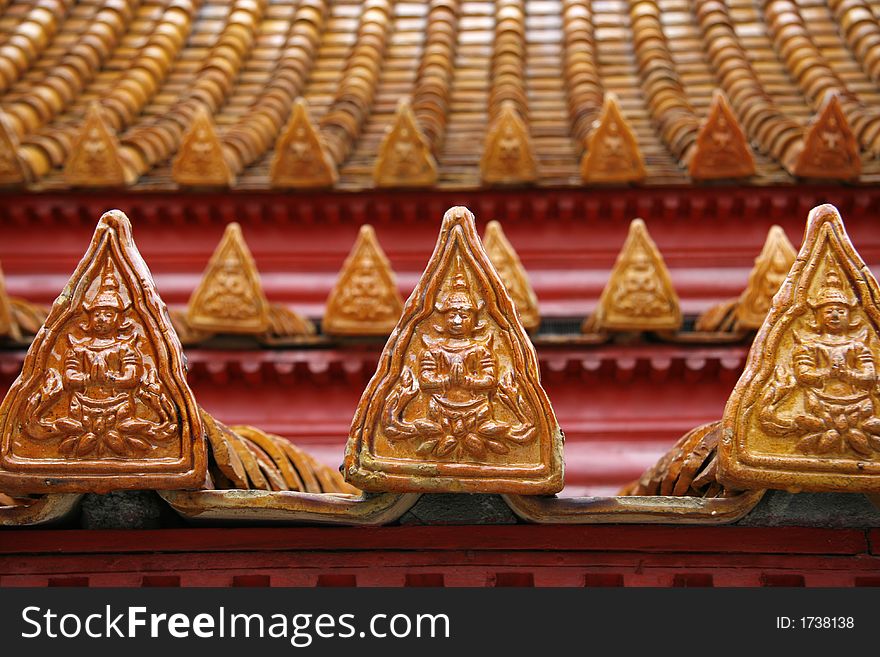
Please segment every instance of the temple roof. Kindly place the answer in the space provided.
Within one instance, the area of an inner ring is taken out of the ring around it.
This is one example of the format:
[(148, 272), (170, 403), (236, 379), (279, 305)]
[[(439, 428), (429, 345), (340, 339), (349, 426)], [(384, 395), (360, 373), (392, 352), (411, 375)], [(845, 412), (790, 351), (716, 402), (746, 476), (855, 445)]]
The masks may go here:
[[(395, 124), (399, 100), (407, 99), (438, 164), (437, 189), (471, 189), (485, 185), (480, 164), (490, 130), (507, 110), (524, 121), (528, 136), (537, 171), (535, 184), (541, 187), (584, 186), (579, 163), (607, 96), (614, 94), (645, 162), (645, 185), (696, 185), (707, 176), (687, 168), (705, 142), (720, 148), (743, 131), (755, 156), (755, 175), (740, 180), (755, 185), (789, 184), (819, 175), (869, 184), (880, 180), (880, 166), (874, 158), (880, 133), (879, 3), (873, 0), (727, 0), (608, 0), (590, 3), (550, 0), (489, 2), (354, 0), (204, 0), (21, 0), (3, 3), (0, 21), (0, 110), (5, 114), (0, 150), (12, 183), (41, 191), (89, 183), (64, 171), (75, 149), (82, 149), (87, 110), (96, 101), (113, 138), (95, 132), (93, 160), (125, 165), (106, 185), (125, 184), (141, 191), (177, 189), (171, 166), (194, 142), (223, 174), (205, 180), (245, 191), (270, 188), (274, 150), (301, 96), (324, 152), (304, 155), (330, 157), (339, 173), (336, 190), (373, 189), (382, 140)], [(723, 91), (738, 125), (714, 142), (701, 138), (713, 99)], [(194, 131), (205, 111), (214, 129)]]

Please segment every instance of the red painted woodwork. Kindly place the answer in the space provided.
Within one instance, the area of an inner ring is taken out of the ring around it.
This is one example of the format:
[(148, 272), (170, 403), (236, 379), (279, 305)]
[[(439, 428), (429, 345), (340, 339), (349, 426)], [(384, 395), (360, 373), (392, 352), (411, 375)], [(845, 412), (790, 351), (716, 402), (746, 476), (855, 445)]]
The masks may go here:
[(447, 527), (182, 529), (152, 531), (20, 530), (0, 532), (0, 586), (11, 586), (507, 586), (873, 586), (880, 583), (880, 555), (876, 548), (877, 531), (780, 528), (625, 526), (518, 526)]
[(667, 261), (685, 313), (694, 315), (719, 301), (739, 294), (771, 224), (781, 224), (794, 244), (799, 244), (809, 209), (823, 201), (837, 204), (855, 244), (869, 265), (880, 264), (880, 234), (874, 225), (880, 212), (880, 190), (875, 187), (810, 186), (756, 188), (718, 186), (695, 188), (651, 188), (525, 191), (310, 193), (135, 194), (66, 192), (33, 194), (0, 193), (0, 258), (11, 294), (46, 303), (55, 298), (84, 251), (99, 216), (110, 207), (123, 209), (133, 221), (135, 238), (156, 279), (162, 297), (171, 305), (185, 305), (227, 222), (238, 221), (256, 259), (270, 301), (289, 304), (313, 317), (320, 317), (327, 294), (361, 224), (371, 222), (399, 277), (401, 291), (409, 295), (433, 248), (443, 213), (451, 205), (465, 204), (475, 211), (481, 230), (490, 219), (499, 219), (531, 276), (544, 317), (582, 317), (593, 309), (624, 240), (630, 218), (642, 216)]

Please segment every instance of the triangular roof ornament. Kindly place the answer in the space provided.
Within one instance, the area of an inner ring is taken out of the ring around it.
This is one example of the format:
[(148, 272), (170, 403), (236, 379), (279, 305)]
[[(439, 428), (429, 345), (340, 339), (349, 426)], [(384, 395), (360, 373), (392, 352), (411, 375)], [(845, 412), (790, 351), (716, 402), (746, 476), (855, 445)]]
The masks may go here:
[(719, 454), (719, 482), (742, 489), (774, 488), (796, 491), (880, 492), (880, 420), (878, 398), (880, 374), (880, 287), (848, 238), (839, 212), (832, 205), (821, 205), (810, 212), (803, 244), (753, 343), (744, 370), (726, 405)]
[(754, 175), (756, 171), (754, 157), (745, 134), (732, 110), (725, 94), (721, 90), (715, 89), (707, 117), (700, 128), (688, 166), (690, 176), (696, 180), (742, 178)]
[(482, 179), (485, 183), (510, 184), (534, 182), (537, 178), (537, 165), (533, 147), (527, 126), (517, 111), (513, 102), (507, 99), (502, 104), (499, 114), (489, 127), (480, 166)]
[(525, 270), (516, 251), (508, 240), (499, 222), (493, 220), (487, 224), (483, 239), (483, 245), (492, 263), (498, 272), (519, 313), (520, 319), (524, 327), (529, 330), (537, 329), (540, 324), (540, 317), (538, 301)]
[(105, 492), (121, 489), (173, 489), (201, 487), (206, 477), (206, 450), (198, 409), (187, 383), (183, 352), (147, 267), (134, 245), (129, 222), (123, 213), (115, 210), (103, 214), (87, 251), (29, 349), (21, 373), (8, 392), (0, 410), (0, 490), (29, 493), (62, 492)]
[(593, 183), (622, 183), (642, 181), (646, 175), (643, 159), (634, 133), (621, 112), (617, 96), (609, 91), (605, 96), (601, 113), (589, 135), (586, 149), (581, 160), (581, 175), (584, 182)]
[(28, 170), (18, 152), (19, 140), (8, 119), (4, 113), (0, 110), (0, 185), (19, 185), (28, 182)]
[(178, 184), (188, 186), (230, 186), (234, 181), (234, 176), (225, 158), (222, 145), (217, 135), (212, 117), (203, 105), (199, 105), (193, 117), (192, 123), (183, 136), (177, 153), (172, 164), (172, 178)]
[(756, 259), (748, 278), (747, 286), (739, 298), (734, 315), (738, 327), (748, 329), (756, 329), (761, 327), (772, 303), (773, 297), (779, 289), (795, 260), (797, 253), (781, 226), (774, 225), (769, 230), (761, 252)]
[(20, 338), (20, 332), (13, 317), (12, 306), (11, 300), (7, 293), (5, 282), (5, 277), (0, 267), (0, 336), (8, 336), (14, 339)]
[(397, 287), (396, 278), (389, 261), (378, 242), (374, 229), (369, 225), (362, 225), (352, 250), (341, 268), (335, 284), (328, 297), (322, 324), (323, 332), (330, 335), (388, 335), (397, 324), (403, 309), (403, 301)]
[(694, 330), (700, 332), (720, 332), (737, 333), (758, 329), (762, 325), (773, 299), (789, 271), (796, 257), (796, 252), (782, 228), (774, 224), (769, 230), (760, 254), (755, 258), (754, 264), (748, 276), (747, 285), (738, 297), (726, 300), (704, 311), (696, 320)]
[(191, 327), (200, 330), (221, 333), (261, 334), (269, 328), (269, 305), (264, 293), (255, 261), (244, 239), (239, 224), (234, 222), (228, 225), (206, 268), (200, 281), (190, 298), (187, 311), (187, 322)]
[(841, 179), (845, 180), (857, 178), (861, 171), (861, 161), (858, 144), (840, 104), (837, 94), (831, 92), (826, 98), (822, 108), (812, 120), (805, 133), (803, 149), (797, 158), (793, 171), (795, 175), (806, 178), (833, 179)]
[(393, 124), (386, 127), (386, 131), (379, 149), (379, 154), (374, 167), (373, 180), (378, 187), (425, 187), (435, 185), (438, 174), (437, 164), (428, 142), (421, 131), (408, 99), (402, 97), (398, 104)]
[(83, 187), (119, 187), (133, 183), (135, 179), (133, 171), (128, 171), (120, 154), (120, 146), (115, 132), (106, 120), (99, 102), (91, 102), (88, 108), (66, 163), (64, 171), (65, 180), (71, 185)]
[(536, 354), (500, 278), (489, 259), (476, 232), (473, 215), (464, 207), (453, 207), (445, 215), (435, 250), (380, 358), (378, 369), (358, 404), (347, 446), (343, 469), (347, 481), (366, 491), (511, 493), (538, 494), (559, 492), (563, 484), (562, 433), (540, 381)]
[(617, 258), (608, 282), (601, 295), (595, 314), (584, 322), (584, 331), (607, 331), (677, 330), (681, 326), (682, 317), (677, 296), (663, 258), (648, 232), (643, 220), (638, 218), (631, 221), (627, 238)]
[(309, 116), (306, 101), (299, 97), (294, 105), (291, 117), (284, 131), (276, 143), (270, 173), (272, 185), (276, 187), (297, 188), (315, 188), (332, 187), (338, 179), (337, 167), (325, 146), (319, 132)]

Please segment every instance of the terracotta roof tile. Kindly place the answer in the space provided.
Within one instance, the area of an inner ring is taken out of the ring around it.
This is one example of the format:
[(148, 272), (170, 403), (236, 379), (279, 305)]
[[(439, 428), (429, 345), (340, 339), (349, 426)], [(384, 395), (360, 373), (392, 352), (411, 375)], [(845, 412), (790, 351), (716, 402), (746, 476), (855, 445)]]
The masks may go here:
[(694, 184), (685, 167), (715, 91), (723, 90), (755, 153), (756, 171), (749, 184), (792, 183), (806, 128), (834, 92), (862, 151), (860, 183), (880, 180), (880, 165), (871, 154), (880, 150), (880, 36), (875, 5), (864, 0), (631, 0), (605, 0), (587, 5), (566, 0), (433, 0), (427, 4), (413, 0), (200, 0), (23, 0), (0, 7), (0, 106), (33, 190), (62, 189), (69, 185), (62, 173), (90, 103), (98, 101), (120, 139), (120, 156), (136, 175), (135, 190), (174, 189), (170, 164), (199, 106), (210, 111), (238, 190), (268, 189), (273, 150), (299, 97), (303, 97), (339, 172), (336, 190), (370, 189), (381, 139), (393, 121), (399, 99), (408, 99), (439, 165), (437, 188), (473, 189), (482, 186), (480, 162), (488, 129), (508, 100), (525, 122), (537, 165), (537, 186), (584, 186), (578, 163), (607, 94), (615, 93), (645, 161), (645, 185)]

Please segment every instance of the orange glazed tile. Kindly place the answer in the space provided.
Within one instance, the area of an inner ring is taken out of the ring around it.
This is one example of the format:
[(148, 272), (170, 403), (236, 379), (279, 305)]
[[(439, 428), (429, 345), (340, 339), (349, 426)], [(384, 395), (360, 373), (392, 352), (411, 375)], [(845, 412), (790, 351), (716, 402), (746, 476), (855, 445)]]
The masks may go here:
[(715, 90), (707, 118), (699, 130), (688, 166), (690, 176), (696, 180), (739, 178), (751, 176), (756, 172), (754, 158), (746, 137), (723, 92)]
[(279, 139), (276, 145), (271, 167), (271, 182), (274, 187), (312, 188), (332, 187), (338, 179), (338, 175), (335, 164), (325, 148), (319, 132), (309, 117), (306, 101), (300, 98), (295, 103), (291, 118), (284, 132)]
[(833, 206), (823, 205), (811, 210), (803, 245), (753, 344), (744, 371), (727, 404), (724, 415), (722, 439), (719, 450), (719, 482), (737, 488), (773, 488), (798, 491), (880, 492), (880, 418), (877, 413), (880, 354), (878, 334), (880, 288), (849, 240), (839, 214)]
[(804, 147), (797, 159), (794, 169), (796, 175), (807, 178), (834, 179), (853, 179), (858, 177), (861, 171), (861, 163), (858, 144), (840, 104), (837, 94), (830, 94), (822, 109), (809, 126), (804, 139)]
[(226, 161), (221, 143), (217, 136), (212, 119), (204, 107), (199, 106), (189, 129), (183, 136), (176, 156), (172, 164), (172, 177), (176, 183), (188, 186), (228, 186), (234, 181), (234, 177)]
[(774, 225), (770, 228), (764, 245), (749, 275), (748, 284), (739, 299), (734, 313), (737, 325), (742, 328), (756, 329), (761, 327), (772, 303), (773, 297), (779, 289), (795, 260), (796, 252), (782, 228)]
[(375, 184), (379, 187), (426, 187), (435, 184), (437, 179), (437, 165), (427, 141), (422, 134), (410, 105), (406, 99), (401, 99), (398, 105), (393, 125), (388, 127), (381, 143), (373, 174)]
[(126, 174), (126, 168), (120, 155), (120, 146), (115, 134), (104, 118), (103, 111), (97, 102), (93, 102), (89, 106), (79, 133), (73, 145), (64, 170), (65, 180), (71, 185), (83, 187), (105, 187), (122, 186), (134, 182), (134, 177)]
[(616, 94), (606, 93), (600, 116), (588, 138), (587, 148), (581, 160), (581, 175), (584, 182), (605, 183), (621, 183), (642, 181), (646, 174), (643, 159), (633, 132), (620, 110)]
[(504, 101), (497, 118), (490, 126), (486, 137), (483, 155), (480, 164), (481, 175), (484, 182), (501, 184), (531, 182), (537, 179), (537, 169), (536, 160), (527, 126), (516, 110), (513, 101)]
[(487, 225), (483, 240), (484, 247), (492, 263), (498, 272), (519, 313), (520, 319), (525, 328), (530, 330), (538, 328), (540, 324), (540, 317), (538, 301), (525, 270), (516, 251), (507, 239), (499, 222), (491, 220)]
[(398, 323), (403, 309), (403, 301), (397, 287), (396, 278), (389, 262), (379, 244), (372, 226), (365, 225), (360, 228), (358, 237), (340, 272), (336, 282), (328, 297), (322, 324), (323, 332), (332, 335), (388, 335)]
[(0, 268), (0, 336), (4, 336), (19, 337), (16, 324), (13, 318), (11, 300), (7, 293), (4, 274)]
[(256, 334), (265, 332), (269, 327), (269, 305), (262, 288), (256, 265), (244, 239), (239, 225), (233, 222), (227, 225), (222, 238), (211, 258), (199, 284), (190, 298), (187, 311), (187, 323), (194, 329), (219, 333), (233, 333)]
[(445, 214), (437, 246), (381, 356), (379, 366), (358, 405), (346, 449), (344, 472), (347, 480), (362, 490), (408, 492), (459, 492), (549, 494), (561, 490), (563, 484), (562, 433), (540, 381), (536, 354), (501, 280), (483, 248), (476, 231), (473, 215), (464, 207), (454, 207)]
[(27, 170), (18, 153), (19, 141), (14, 131), (9, 124), (8, 117), (0, 111), (0, 185), (20, 185), (28, 180)]
[(634, 331), (649, 330), (676, 330), (681, 327), (682, 319), (679, 301), (664, 261), (656, 245), (651, 238), (642, 219), (634, 219), (630, 225), (628, 236), (613, 268), (608, 282), (602, 293), (594, 316), (587, 319), (584, 324), (584, 332), (607, 330)]
[(200, 488), (206, 477), (206, 450), (198, 408), (188, 386), (181, 347), (148, 270), (134, 244), (128, 219), (120, 211), (110, 211), (101, 218), (89, 248), (29, 349), (22, 372), (9, 391), (0, 409), (0, 489), (13, 492), (105, 492), (118, 489)]

